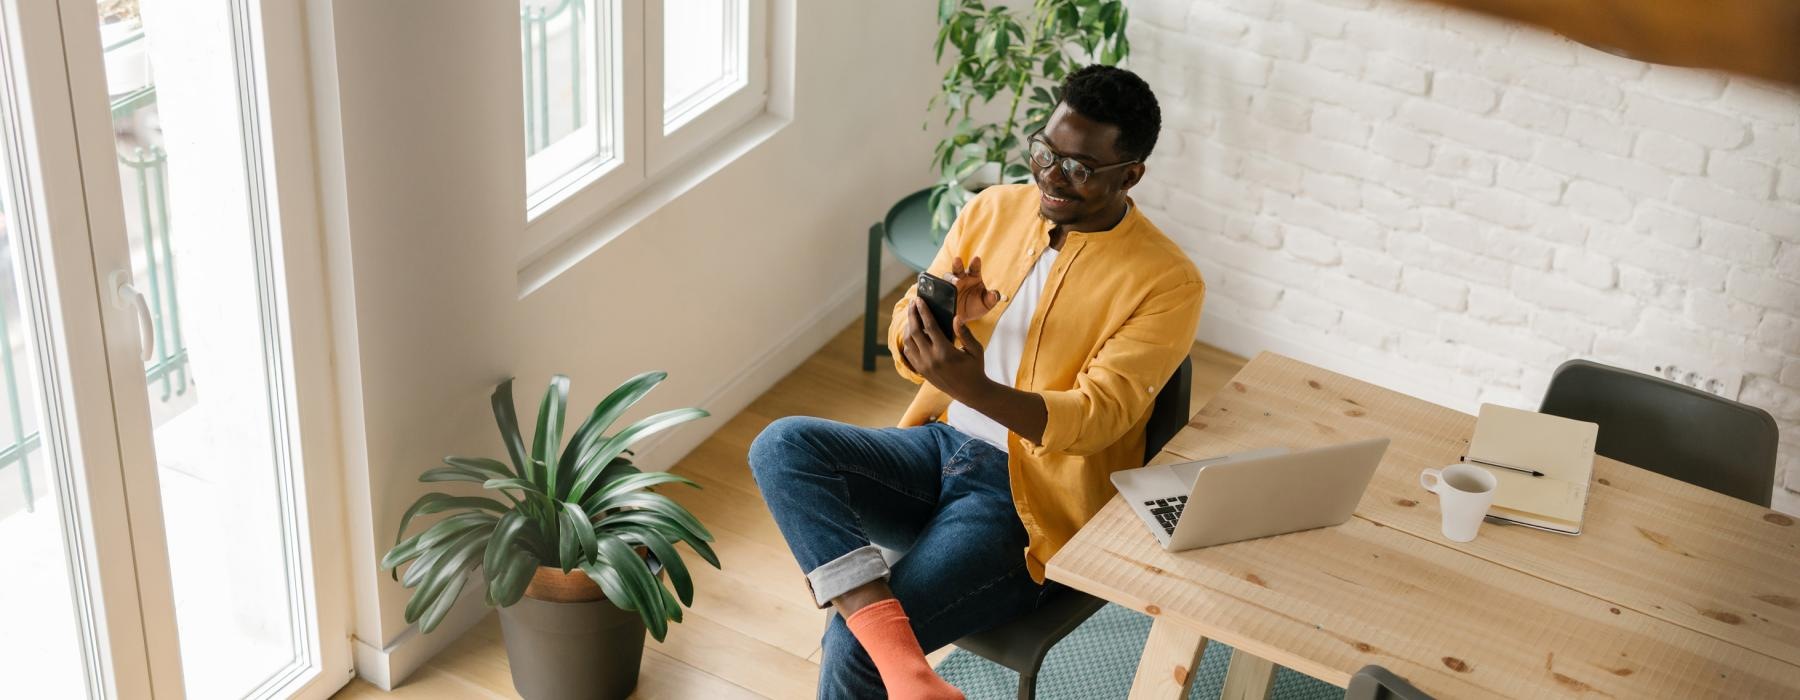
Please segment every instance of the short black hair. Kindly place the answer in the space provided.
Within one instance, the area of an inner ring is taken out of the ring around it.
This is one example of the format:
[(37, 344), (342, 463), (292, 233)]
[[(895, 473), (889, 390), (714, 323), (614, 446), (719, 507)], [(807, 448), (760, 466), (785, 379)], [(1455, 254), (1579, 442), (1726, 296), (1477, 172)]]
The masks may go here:
[(1061, 87), (1061, 99), (1073, 110), (1090, 119), (1116, 126), (1119, 131), (1115, 148), (1127, 159), (1146, 160), (1155, 146), (1160, 129), (1160, 110), (1156, 97), (1146, 82), (1133, 72), (1113, 66), (1092, 64), (1067, 75)]

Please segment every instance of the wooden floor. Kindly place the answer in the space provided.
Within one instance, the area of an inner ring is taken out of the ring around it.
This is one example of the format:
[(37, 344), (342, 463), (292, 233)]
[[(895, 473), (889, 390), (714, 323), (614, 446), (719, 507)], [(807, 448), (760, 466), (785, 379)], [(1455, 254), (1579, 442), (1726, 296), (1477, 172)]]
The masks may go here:
[[(809, 593), (748, 472), (745, 457), (752, 439), (775, 418), (802, 413), (871, 427), (893, 424), (913, 396), (914, 386), (894, 373), (887, 358), (880, 358), (874, 373), (860, 372), (860, 319), (729, 422), (672, 469), (698, 482), (704, 489), (662, 489), (687, 506), (714, 532), (723, 570), (693, 566), (697, 598), (683, 623), (672, 626), (667, 641), (647, 643), (636, 698), (811, 698), (815, 693), (819, 639), (827, 614), (812, 605)], [(336, 698), (515, 698), (496, 615), (492, 614), (391, 693), (384, 693), (358, 679), (338, 693)], [(1191, 352), (1194, 361), (1193, 404), (1196, 411), (1244, 364), (1246, 360), (1198, 343)], [(932, 656), (933, 663), (949, 651), (948, 647)], [(881, 308), (892, 307), (893, 295)]]

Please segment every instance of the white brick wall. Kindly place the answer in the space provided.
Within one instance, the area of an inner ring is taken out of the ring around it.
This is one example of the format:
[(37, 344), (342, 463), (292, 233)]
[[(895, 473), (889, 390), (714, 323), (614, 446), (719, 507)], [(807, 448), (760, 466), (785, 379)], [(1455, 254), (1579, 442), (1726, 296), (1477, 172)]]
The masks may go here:
[(1746, 374), (1741, 399), (1770, 411), (1782, 427), (1780, 509), (1800, 513), (1800, 92), (1721, 74), (1645, 64), (1596, 51), (1541, 31), (1422, 3), (1403, 0), (1136, 0), (1131, 66), (1148, 78), (1164, 103), (1164, 134), (1136, 200), (1191, 253), (1212, 283), (1200, 337), (1243, 353), (1270, 348), (1391, 385), (1466, 411), (1485, 400), (1535, 407), (1556, 364), (1575, 356), (1646, 371), (1654, 365), (1707, 363)]

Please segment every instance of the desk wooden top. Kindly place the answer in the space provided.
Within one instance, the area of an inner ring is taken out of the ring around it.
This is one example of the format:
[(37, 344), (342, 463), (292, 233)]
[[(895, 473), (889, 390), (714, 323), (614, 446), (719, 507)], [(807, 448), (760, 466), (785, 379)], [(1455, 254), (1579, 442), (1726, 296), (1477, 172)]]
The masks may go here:
[(1615, 697), (1800, 697), (1800, 523), (1787, 516), (1612, 460), (1598, 457), (1581, 536), (1485, 523), (1476, 541), (1458, 544), (1441, 537), (1436, 497), (1418, 486), (1418, 471), (1456, 462), (1466, 447), (1474, 417), (1267, 352), (1254, 359), (1175, 438), (1156, 462), (1179, 462), (1269, 445), (1305, 449), (1370, 437), (1390, 437), (1390, 447), (1352, 521), (1336, 527), (1173, 554), (1164, 551), (1117, 497), (1048, 564), (1050, 578), (1153, 615), (1169, 615), (1217, 640), (1342, 687), (1363, 664), (1381, 664), (1438, 697), (1606, 694)]

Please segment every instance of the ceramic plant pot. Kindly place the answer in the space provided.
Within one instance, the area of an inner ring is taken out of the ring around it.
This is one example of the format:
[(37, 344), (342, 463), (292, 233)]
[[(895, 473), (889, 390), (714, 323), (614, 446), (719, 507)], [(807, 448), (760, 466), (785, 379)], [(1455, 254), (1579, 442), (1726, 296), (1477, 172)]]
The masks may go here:
[[(600, 588), (579, 569), (565, 574), (557, 567), (540, 567), (519, 602), (500, 610), (503, 635), (515, 689), (527, 700), (575, 699), (618, 700), (628, 697), (636, 686), (647, 630), (638, 613), (621, 609), (605, 598)], [(652, 574), (660, 574), (661, 565), (651, 558)]]

